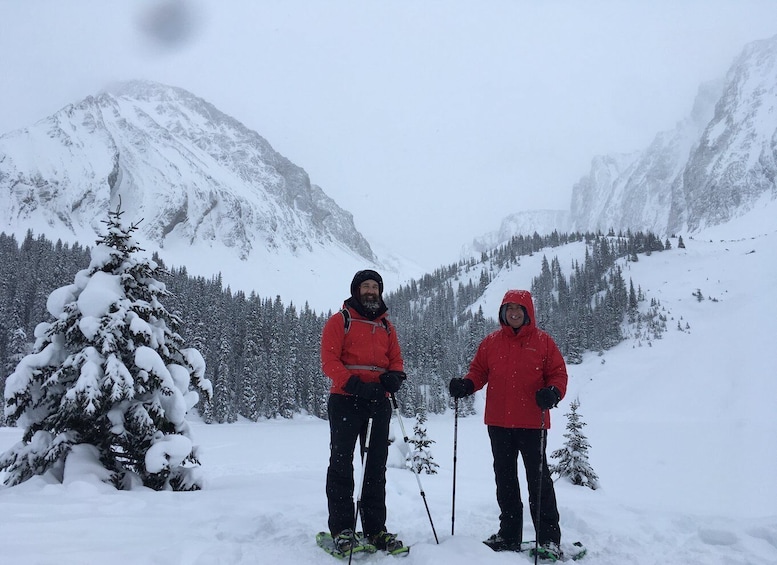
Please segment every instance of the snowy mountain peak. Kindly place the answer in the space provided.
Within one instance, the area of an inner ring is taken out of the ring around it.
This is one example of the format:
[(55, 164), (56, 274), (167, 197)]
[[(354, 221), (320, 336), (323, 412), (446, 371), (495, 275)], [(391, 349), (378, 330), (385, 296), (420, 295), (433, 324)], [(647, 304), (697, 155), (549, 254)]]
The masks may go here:
[(137, 237), (148, 251), (160, 250), (164, 259), (173, 264), (186, 264), (193, 273), (209, 276), (222, 270), (226, 280), (245, 280), (249, 288), (275, 295), (284, 287), (281, 280), (315, 271), (316, 265), (309, 262), (311, 255), (324, 255), (316, 260), (362, 268), (376, 265), (377, 259), (365, 238), (355, 228), (352, 215), (338, 206), (320, 187), (313, 185), (305, 171), (275, 151), (266, 139), (205, 101), (182, 89), (146, 81), (116, 83), (102, 92), (71, 105), (29, 127), (0, 136), (0, 230), (21, 235), (29, 228), (50, 238), (93, 244), (109, 211), (119, 203), (132, 221), (143, 220)]

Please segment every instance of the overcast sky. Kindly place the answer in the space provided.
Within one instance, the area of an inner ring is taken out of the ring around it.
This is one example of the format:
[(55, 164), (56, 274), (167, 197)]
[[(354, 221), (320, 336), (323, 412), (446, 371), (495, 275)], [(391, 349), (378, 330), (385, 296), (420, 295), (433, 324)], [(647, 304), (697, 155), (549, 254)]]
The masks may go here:
[(498, 228), (502, 217), (519, 210), (568, 208), (573, 184), (587, 172), (593, 155), (637, 150), (646, 146), (657, 132), (669, 129), (689, 113), (699, 84), (722, 76), (747, 42), (777, 35), (777, 0), (532, 1), (310, 0), (145, 0), (110, 2), (103, 0), (2, 0), (0, 4), (0, 133), (27, 126), (101, 89), (110, 81), (143, 78), (187, 89), (263, 135), (275, 149), (306, 170), (313, 181), (354, 216), (357, 227), (376, 246), (435, 266), (458, 258), (458, 249), (479, 235)]

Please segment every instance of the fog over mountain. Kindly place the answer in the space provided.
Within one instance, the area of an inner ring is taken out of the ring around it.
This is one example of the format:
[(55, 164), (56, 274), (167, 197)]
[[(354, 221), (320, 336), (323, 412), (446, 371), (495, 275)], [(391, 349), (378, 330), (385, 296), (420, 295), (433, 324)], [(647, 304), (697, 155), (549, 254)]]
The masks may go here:
[(719, 225), (777, 198), (777, 110), (777, 36), (770, 39), (749, 43), (733, 63), (725, 77), (700, 86), (691, 114), (670, 130), (657, 133), (650, 145), (641, 151), (593, 156), (590, 170), (573, 188), (569, 210), (545, 212), (539, 217), (535, 211), (521, 211), (506, 217), (499, 231), (475, 240), (473, 249), (506, 241), (513, 234), (549, 233), (554, 229), (561, 231), (638, 231), (651, 231), (659, 234), (694, 233), (707, 226)]

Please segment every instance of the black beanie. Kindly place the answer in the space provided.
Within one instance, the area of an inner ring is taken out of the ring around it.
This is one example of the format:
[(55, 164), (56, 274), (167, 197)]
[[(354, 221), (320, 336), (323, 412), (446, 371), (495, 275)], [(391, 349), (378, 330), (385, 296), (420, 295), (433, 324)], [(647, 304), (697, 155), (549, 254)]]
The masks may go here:
[(358, 289), (363, 282), (367, 280), (373, 280), (379, 284), (379, 294), (382, 296), (384, 288), (382, 278), (375, 270), (361, 270), (355, 274), (350, 286), (351, 296), (358, 297), (359, 295)]

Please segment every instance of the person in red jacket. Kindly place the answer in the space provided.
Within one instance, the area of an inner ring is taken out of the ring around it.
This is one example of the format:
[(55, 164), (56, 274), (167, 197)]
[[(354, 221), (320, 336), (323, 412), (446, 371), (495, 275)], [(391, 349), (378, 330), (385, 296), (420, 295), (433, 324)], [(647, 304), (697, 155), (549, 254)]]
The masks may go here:
[[(452, 398), (463, 398), (488, 385), (484, 418), (491, 442), (497, 499), (500, 509), (500, 530), (484, 542), (496, 551), (520, 551), (523, 525), (523, 508), (518, 481), (517, 458), (522, 455), (527, 478), (531, 514), (542, 557), (561, 557), (559, 517), (553, 483), (548, 470), (545, 448), (545, 430), (550, 427), (549, 409), (555, 407), (565, 395), (568, 377), (564, 360), (556, 344), (549, 335), (536, 327), (533, 302), (529, 290), (510, 290), (504, 296), (499, 312), (500, 327), (481, 341), (466, 376), (450, 380), (449, 389)], [(540, 499), (539, 518), (537, 522), (537, 503)]]
[[(345, 300), (342, 310), (329, 318), (323, 329), (321, 340), (321, 360), (323, 373), (332, 380), (328, 405), (328, 416), (330, 427), (330, 455), (326, 484), (329, 516), (328, 525), (337, 550), (344, 555), (348, 553), (356, 539), (353, 529), (355, 524), (353, 465), (353, 455), (357, 438), (361, 440), (362, 458), (366, 458), (360, 508), (363, 531), (368, 542), (380, 549), (396, 553), (403, 545), (396, 535), (388, 533), (386, 528), (385, 477), (389, 443), (389, 427), (392, 411), (388, 396), (398, 391), (406, 377), (399, 343), (393, 326), (387, 317), (387, 307), (383, 301), (383, 280), (374, 270), (361, 270), (354, 275), (350, 289), (351, 296)], [(365, 455), (364, 450), (367, 428), (371, 418), (372, 424), (369, 445)]]

